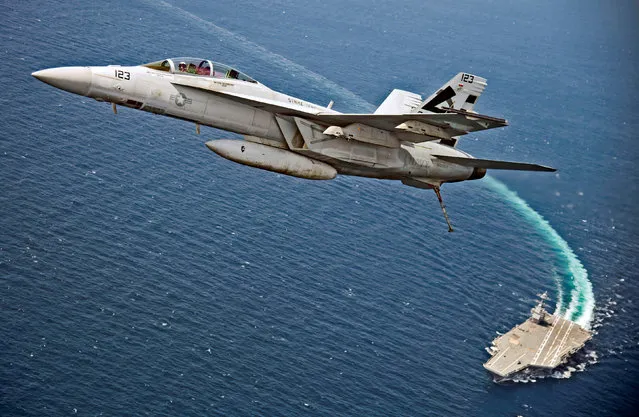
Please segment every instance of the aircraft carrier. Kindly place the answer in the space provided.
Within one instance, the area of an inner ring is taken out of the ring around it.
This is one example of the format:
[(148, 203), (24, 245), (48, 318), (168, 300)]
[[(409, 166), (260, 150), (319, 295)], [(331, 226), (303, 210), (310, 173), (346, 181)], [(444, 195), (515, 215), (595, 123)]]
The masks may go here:
[(553, 369), (566, 361), (570, 355), (580, 350), (593, 335), (590, 331), (571, 321), (549, 313), (544, 308), (544, 304), (549, 298), (545, 292), (538, 295), (540, 298), (535, 307), (531, 309), (531, 317), (504, 334), (493, 340), (492, 345), (486, 349), (492, 357), (482, 366), (495, 375), (497, 380), (502, 380), (518, 373), (531, 372), (536, 369)]

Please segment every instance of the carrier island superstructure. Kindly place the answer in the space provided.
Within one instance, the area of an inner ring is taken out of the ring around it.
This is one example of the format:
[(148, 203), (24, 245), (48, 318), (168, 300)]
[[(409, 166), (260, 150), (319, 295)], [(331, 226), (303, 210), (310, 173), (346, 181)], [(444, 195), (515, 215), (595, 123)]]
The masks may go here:
[(580, 350), (593, 335), (590, 331), (571, 321), (549, 313), (544, 309), (544, 304), (549, 298), (545, 292), (538, 295), (540, 298), (535, 307), (531, 309), (531, 316), (524, 322), (516, 326), (506, 333), (494, 339), (491, 346), (486, 349), (491, 357), (483, 366), (500, 380), (521, 372), (531, 371), (537, 368), (553, 369), (566, 361), (569, 356)]

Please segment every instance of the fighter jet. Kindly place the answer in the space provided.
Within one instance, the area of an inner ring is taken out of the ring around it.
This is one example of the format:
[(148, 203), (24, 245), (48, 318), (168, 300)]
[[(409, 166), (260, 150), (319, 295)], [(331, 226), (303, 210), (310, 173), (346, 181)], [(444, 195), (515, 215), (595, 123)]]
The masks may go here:
[(333, 102), (322, 106), (275, 91), (232, 67), (206, 59), (183, 57), (166, 59), (138, 66), (119, 66), (65, 67), (46, 69), (31, 74), (36, 78), (59, 89), (111, 103), (115, 114), (119, 105), (193, 122), (199, 134), (201, 124), (243, 135), (244, 139), (223, 139), (206, 142), (206, 146), (219, 155), (238, 163), (297, 177), (318, 180), (330, 180), (341, 174), (400, 181), (409, 186), (435, 191), (449, 229), (453, 231), (440, 191), (441, 184), (484, 178), (487, 169), (542, 171), (556, 171), (549, 167), (532, 164), (475, 158), (457, 148), (459, 137), (470, 133), (509, 125), (505, 119), (478, 114), (474, 109), (475, 104), (487, 85), (485, 78), (465, 72), (459, 73), (426, 99), (416, 93), (395, 89), (372, 114), (342, 114), (332, 109)]

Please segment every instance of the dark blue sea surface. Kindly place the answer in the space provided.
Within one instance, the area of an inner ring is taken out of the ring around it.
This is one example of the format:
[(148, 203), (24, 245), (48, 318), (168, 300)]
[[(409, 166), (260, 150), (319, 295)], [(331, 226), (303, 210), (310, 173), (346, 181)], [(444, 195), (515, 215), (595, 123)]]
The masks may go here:
[[(615, 416), (634, 415), (639, 404), (638, 241), (637, 185), (639, 181), (636, 101), (639, 91), (639, 8), (636, 2), (547, 1), (422, 2), (354, 1), (133, 1), (29, 1), (0, 3), (0, 112), (0, 415), (116, 415)], [(198, 137), (192, 124), (128, 109), (113, 114), (109, 105), (51, 88), (29, 76), (33, 70), (66, 65), (137, 64), (185, 54), (232, 64), (272, 88), (346, 112), (371, 112), (394, 87), (428, 95), (461, 70), (488, 77), (488, 87), (476, 105), (481, 113), (508, 118), (509, 128), (464, 136), (459, 147), (478, 157), (536, 162), (560, 168), (556, 174), (497, 172), (484, 180), (445, 185), (442, 192), (457, 232), (448, 234), (434, 194), (392, 182), (350, 177), (315, 183), (246, 167), (221, 159), (203, 146), (206, 140), (237, 136), (206, 127)], [(574, 363), (542, 378), (497, 385), (482, 367), (491, 339), (526, 318), (536, 293), (546, 290), (552, 295), (558, 313), (591, 327), (597, 333)]]

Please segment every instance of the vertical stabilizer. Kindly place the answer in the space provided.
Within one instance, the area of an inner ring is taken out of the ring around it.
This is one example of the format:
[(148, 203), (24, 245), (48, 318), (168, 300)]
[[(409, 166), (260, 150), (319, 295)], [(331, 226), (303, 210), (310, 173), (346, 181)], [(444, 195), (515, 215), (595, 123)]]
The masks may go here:
[(420, 107), (419, 112), (424, 112), (443, 113), (446, 107), (452, 108), (458, 110), (472, 111), (477, 100), (484, 90), (487, 84), (486, 79), (472, 74), (460, 72), (436, 92), (422, 102)]
[(419, 110), (422, 99), (421, 95), (402, 90), (394, 89), (384, 101), (376, 110), (373, 114), (400, 114), (413, 113)]

